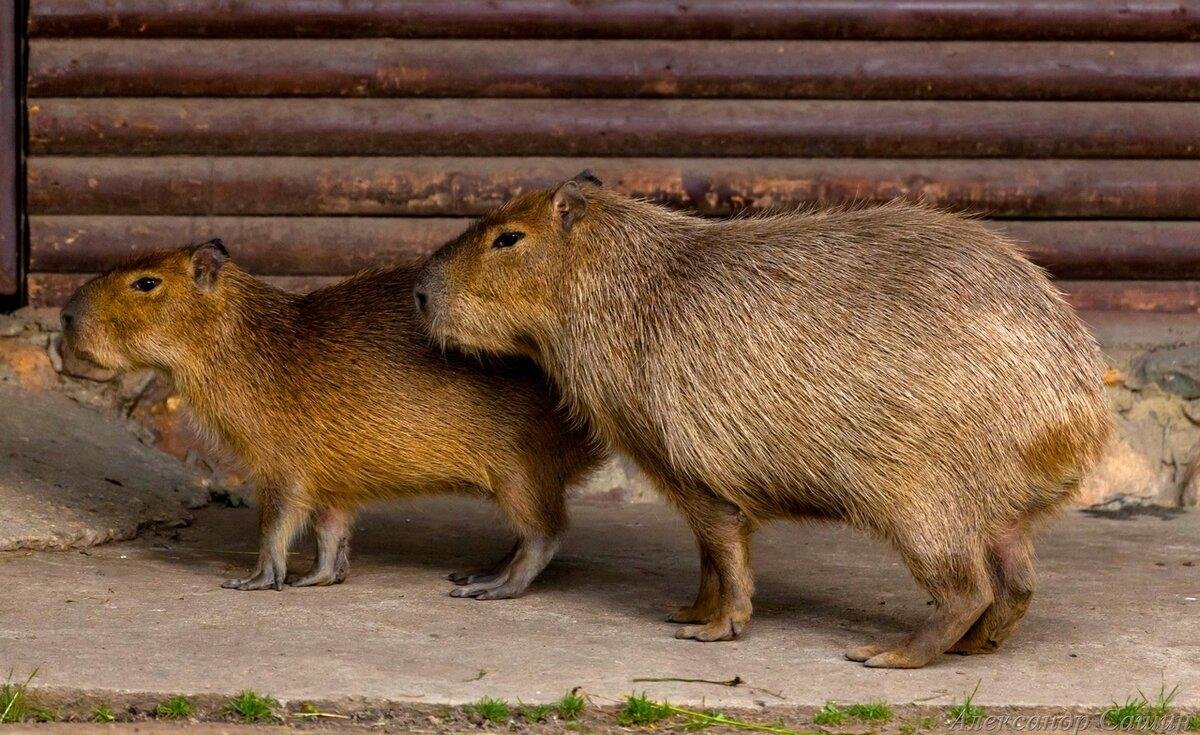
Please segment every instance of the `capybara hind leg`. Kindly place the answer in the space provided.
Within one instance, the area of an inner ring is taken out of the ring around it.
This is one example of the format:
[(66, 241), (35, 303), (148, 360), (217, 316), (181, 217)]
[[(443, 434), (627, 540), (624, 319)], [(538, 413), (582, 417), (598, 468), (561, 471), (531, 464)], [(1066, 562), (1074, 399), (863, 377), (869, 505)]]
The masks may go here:
[(961, 637), (992, 602), (992, 592), (981, 554), (972, 559), (961, 554), (951, 556), (926, 556), (916, 557), (906, 554), (906, 559), (918, 582), (930, 592), (935, 602), (935, 610), (918, 629), (895, 648), (878, 653), (865, 662), (865, 666), (877, 668), (920, 668), (944, 652)]
[(496, 501), (517, 529), (520, 539), (507, 563), (494, 575), (489, 574), (477, 580), (468, 580), (451, 590), (451, 596), (488, 600), (512, 598), (523, 594), (532, 582), (552, 560), (560, 545), (560, 535), (567, 525), (564, 495), (560, 482), (554, 478), (528, 475), (498, 485), (494, 491)]
[(243, 590), (282, 589), (285, 583), (287, 567), (287, 555), (291, 545), (308, 520), (308, 513), (291, 498), (279, 495), (260, 493), (259, 514), (260, 538), (260, 549), (258, 563), (250, 577), (226, 580), (221, 586), (225, 588)]
[(531, 583), (553, 558), (559, 547), (558, 537), (538, 536), (522, 540), (508, 565), (493, 579), (458, 586), (451, 591), (452, 597), (469, 597), (481, 600), (506, 599), (519, 596), (524, 593)]
[(491, 566), (471, 572), (453, 572), (446, 578), (458, 585), (464, 585), (492, 581), (502, 575), (515, 556), (521, 544), (519, 540), (501, 559)]
[(961, 639), (951, 648), (949, 652), (966, 655), (992, 652), (1016, 630), (1030, 603), (1035, 583), (1032, 544), (1032, 532), (1026, 524), (1020, 524), (989, 546), (989, 563), (994, 595), (994, 601)]
[(314, 566), (307, 575), (294, 579), (289, 579), (287, 583), (294, 587), (317, 586), (326, 586), (341, 583), (348, 576), (349, 566), (349, 541), (353, 515), (349, 511), (332, 508), (324, 508), (315, 515), (314, 524), (317, 540), (317, 556)]
[[(706, 642), (731, 640), (739, 636), (751, 617), (752, 608), (753, 578), (749, 558), (749, 537), (751, 530), (749, 521), (736, 506), (712, 496), (696, 494), (683, 497), (679, 503), (696, 537), (702, 556), (708, 554), (717, 583), (717, 597), (710, 616), (701, 624), (683, 626), (676, 631), (676, 637)], [(706, 591), (702, 587), (697, 599), (702, 602)]]
[(701, 623), (708, 623), (716, 615), (719, 601), (719, 580), (712, 557), (707, 548), (700, 546), (701, 568), (699, 589), (694, 603), (689, 606), (682, 607), (668, 617), (667, 622), (692, 624)]

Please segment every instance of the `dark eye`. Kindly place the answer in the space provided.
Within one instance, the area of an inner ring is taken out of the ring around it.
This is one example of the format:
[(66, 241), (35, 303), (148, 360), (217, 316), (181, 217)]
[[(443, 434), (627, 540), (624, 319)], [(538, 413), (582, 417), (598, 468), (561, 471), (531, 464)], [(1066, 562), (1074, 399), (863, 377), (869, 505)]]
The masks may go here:
[(153, 277), (143, 277), (136, 280), (130, 285), (132, 289), (142, 292), (150, 292), (161, 284), (161, 279)]
[(506, 248), (514, 245), (525, 237), (525, 233), (513, 231), (503, 233), (494, 239), (492, 246), (494, 248)]

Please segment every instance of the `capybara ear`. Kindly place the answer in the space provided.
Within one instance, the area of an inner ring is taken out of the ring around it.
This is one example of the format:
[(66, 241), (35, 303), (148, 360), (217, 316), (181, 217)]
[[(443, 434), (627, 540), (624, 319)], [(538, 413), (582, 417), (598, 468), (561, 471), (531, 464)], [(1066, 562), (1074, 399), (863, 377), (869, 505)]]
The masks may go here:
[(572, 179), (565, 182), (558, 187), (553, 196), (553, 211), (564, 231), (569, 231), (575, 222), (583, 217), (587, 208), (587, 202), (576, 180)]
[(572, 181), (589, 184), (599, 187), (603, 187), (603, 182), (599, 177), (595, 175), (591, 169), (585, 169), (574, 176)]
[(192, 273), (197, 286), (202, 290), (210, 290), (215, 286), (219, 273), (229, 254), (221, 239), (214, 239), (196, 246), (193, 250), (191, 256)]

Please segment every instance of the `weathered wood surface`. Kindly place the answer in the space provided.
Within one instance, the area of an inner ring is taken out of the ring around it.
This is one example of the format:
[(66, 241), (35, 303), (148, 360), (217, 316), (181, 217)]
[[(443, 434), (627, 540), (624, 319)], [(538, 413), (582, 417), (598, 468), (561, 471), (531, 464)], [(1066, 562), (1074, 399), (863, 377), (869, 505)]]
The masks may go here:
[(138, 155), (189, 154), (250, 155), (458, 155), (922, 157), (1200, 158), (1200, 103), (839, 101), (717, 100), (283, 99), (43, 98), (29, 104), (29, 148), (33, 154)]
[[(1167, 313), (1200, 313), (1200, 281), (1126, 281), (1062, 280), (1055, 283), (1075, 309), (1093, 311), (1133, 311)], [(41, 306), (58, 306), (63, 304), (78, 287), (95, 274), (45, 273), (30, 273), (28, 279), (29, 296), (31, 304)], [(323, 276), (271, 276), (264, 279), (280, 288), (300, 292), (308, 291), (337, 281), (339, 277)]]
[(605, 0), (601, 3), (570, 0), (314, 0), (283, 4), (275, 0), (123, 0), (116, 5), (110, 0), (31, 0), (29, 29), (33, 36), (253, 37), (341, 37), (690, 38), (1045, 39), (1195, 40), (1200, 37), (1200, 3), (1195, 0), (856, 0), (640, 0)]
[(169, 96), (238, 97), (269, 96), (346, 97), (707, 98), (1200, 100), (1200, 43), (1082, 43), (767, 41), (618, 41), (304, 40), (125, 40), (85, 39), (34, 39), (29, 52), (28, 92), (35, 97)]
[[(221, 237), (239, 264), (255, 273), (286, 275), (342, 275), (378, 265), (418, 261), (465, 230), (472, 220), (464, 218), (302, 217), (233, 217), (44, 215), (30, 218), (30, 268), (35, 271), (65, 273), (103, 271), (124, 257), (163, 247), (175, 247)], [(1165, 279), (1200, 278), (1200, 222), (1097, 220), (1007, 220), (988, 223), (1018, 241), (1031, 258), (1058, 277), (1072, 279)]]
[(1200, 161), (1004, 160), (762, 159), (360, 158), (146, 157), (142, 158), (35, 157), (28, 160), (28, 202), (32, 214), (475, 216), (522, 192), (553, 184), (589, 167), (616, 190), (713, 215), (773, 207), (877, 201), (903, 197), (994, 216), (1034, 218), (1195, 218), (1200, 208)]
[(11, 296), (20, 292), (21, 280), (20, 254), (22, 237), (20, 223), (21, 198), (20, 187), (21, 134), (19, 128), (18, 99), (15, 91), (19, 77), (16, 37), (15, 10), (12, 1), (0, 5), (0, 296)]

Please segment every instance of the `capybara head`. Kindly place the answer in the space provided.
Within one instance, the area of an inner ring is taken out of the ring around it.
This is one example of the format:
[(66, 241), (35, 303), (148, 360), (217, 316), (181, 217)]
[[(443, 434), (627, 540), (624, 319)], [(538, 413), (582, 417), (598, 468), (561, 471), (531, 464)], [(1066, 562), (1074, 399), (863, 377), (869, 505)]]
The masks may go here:
[(125, 370), (148, 368), (168, 369), (185, 359), (188, 346), (200, 343), (220, 305), (223, 266), (228, 258), (228, 252), (220, 240), (213, 240), (194, 247), (154, 252), (137, 257), (84, 284), (73, 295), (62, 311), (63, 344), (77, 355), (108, 369)]
[(433, 255), (422, 270), (414, 290), (415, 305), (426, 320), (434, 339), (471, 351), (484, 351), (502, 354), (529, 354), (538, 335), (556, 316), (548, 294), (572, 259), (572, 244), (580, 224), (589, 214), (588, 196), (596, 191), (601, 182), (588, 170), (552, 188), (520, 195), (489, 213)]

